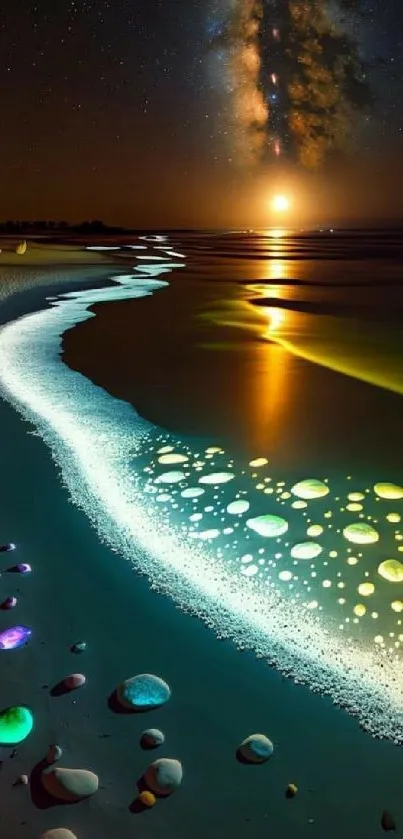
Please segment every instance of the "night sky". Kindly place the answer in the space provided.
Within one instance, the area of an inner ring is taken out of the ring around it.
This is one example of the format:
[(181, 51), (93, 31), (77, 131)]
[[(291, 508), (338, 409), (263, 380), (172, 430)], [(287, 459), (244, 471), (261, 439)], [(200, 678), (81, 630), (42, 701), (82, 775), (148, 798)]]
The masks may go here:
[(97, 217), (111, 223), (139, 226), (264, 226), (267, 203), (274, 190), (290, 190), (295, 197), (299, 221), (344, 219), (403, 218), (403, 37), (403, 5), (400, 0), (310, 0), (310, 4), (290, 0), (39, 0), (3, 0), (0, 11), (1, 218), (49, 218), (75, 221)]

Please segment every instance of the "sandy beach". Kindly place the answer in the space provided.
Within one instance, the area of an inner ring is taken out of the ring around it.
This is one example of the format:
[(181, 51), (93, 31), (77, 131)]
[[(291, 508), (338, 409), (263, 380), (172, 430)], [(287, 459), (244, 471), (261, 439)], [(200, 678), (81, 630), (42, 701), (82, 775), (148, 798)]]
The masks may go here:
[[(401, 748), (372, 738), (360, 729), (357, 722), (325, 698), (289, 681), (251, 654), (238, 652), (230, 642), (221, 641), (196, 619), (177, 610), (171, 601), (151, 590), (146, 579), (133, 572), (131, 565), (101, 542), (85, 515), (72, 504), (48, 449), (34, 431), (8, 404), (0, 403), (0, 416), (3, 444), (0, 451), (0, 521), (1, 543), (16, 542), (16, 553), (1, 555), (1, 599), (15, 595), (19, 602), (13, 612), (1, 612), (2, 629), (14, 623), (31, 626), (34, 635), (22, 649), (0, 652), (2, 708), (23, 703), (32, 709), (36, 725), (31, 735), (15, 750), (2, 748), (1, 792), (3, 829), (8, 839), (38, 839), (47, 828), (68, 827), (80, 839), (110, 839), (135, 833), (152, 839), (222, 837), (258, 837), (280, 835), (286, 838), (375, 839), (382, 834), (381, 815), (386, 808), (402, 824), (401, 785), (403, 754)], [(63, 748), (60, 766), (89, 769), (99, 775), (100, 789), (91, 799), (70, 806), (43, 800), (38, 791), (38, 768), (52, 742)], [(160, 675), (172, 688), (172, 698), (163, 708), (138, 715), (116, 713), (108, 700), (123, 679), (145, 672)], [(185, 768), (182, 786), (171, 798), (159, 801), (151, 811), (135, 813), (136, 783), (150, 762), (157, 757), (177, 758)], [(7, 322), (23, 312), (43, 308), (45, 297), (54, 291), (58, 264), (46, 252), (32, 268), (48, 265), (54, 270), (47, 275), (30, 273), (22, 287), (33, 286), (1, 304), (1, 322)], [(236, 749), (245, 737), (261, 730), (274, 742), (274, 756), (263, 766), (246, 766), (236, 761)], [(139, 743), (141, 732), (148, 727), (162, 728), (167, 741), (157, 752), (144, 752)], [(74, 251), (83, 283), (89, 281), (92, 267), (107, 269), (105, 258)], [(88, 682), (76, 692), (53, 696), (52, 688), (74, 671), (84, 673)], [(6, 570), (17, 561), (30, 563), (33, 573), (19, 576)], [(284, 796), (289, 782), (298, 785), (298, 793), (291, 801)], [(89, 646), (80, 656), (71, 652), (71, 645), (83, 641)], [(66, 288), (77, 283), (80, 275), (65, 273)], [(29, 785), (14, 784), (25, 773)]]

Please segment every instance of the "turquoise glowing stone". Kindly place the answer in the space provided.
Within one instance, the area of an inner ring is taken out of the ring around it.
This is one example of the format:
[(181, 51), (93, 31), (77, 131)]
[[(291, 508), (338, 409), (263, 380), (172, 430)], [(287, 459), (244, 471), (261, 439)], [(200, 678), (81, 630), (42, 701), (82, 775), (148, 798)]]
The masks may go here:
[(170, 687), (164, 680), (157, 676), (149, 674), (141, 674), (126, 680), (119, 687), (117, 691), (118, 700), (124, 706), (135, 711), (143, 711), (152, 709), (160, 706), (164, 704), (169, 700), (171, 693)]
[(32, 713), (29, 709), (22, 706), (12, 706), (0, 712), (0, 745), (15, 745), (23, 741), (30, 733), (33, 727), (34, 721)]

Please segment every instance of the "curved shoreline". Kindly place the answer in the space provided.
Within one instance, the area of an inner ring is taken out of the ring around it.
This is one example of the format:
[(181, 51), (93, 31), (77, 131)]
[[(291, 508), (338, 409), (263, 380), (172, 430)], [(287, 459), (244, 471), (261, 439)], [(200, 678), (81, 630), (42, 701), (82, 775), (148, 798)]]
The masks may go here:
[(357, 648), (353, 662), (346, 646), (331, 637), (321, 622), (304, 613), (298, 626), (294, 607), (276, 592), (265, 593), (263, 600), (252, 584), (239, 590), (239, 579), (228, 574), (225, 564), (211, 561), (208, 551), (188, 546), (179, 531), (169, 532), (151, 510), (143, 491), (130, 470), (130, 458), (166, 443), (169, 436), (142, 420), (130, 406), (113, 398), (61, 363), (59, 353), (61, 336), (67, 326), (92, 316), (87, 307), (98, 300), (152, 293), (165, 285), (156, 279), (141, 280), (141, 276), (128, 275), (121, 278), (118, 287), (69, 294), (50, 309), (23, 318), (3, 328), (0, 333), (0, 371), (3, 393), (25, 417), (33, 421), (62, 469), (63, 478), (75, 503), (90, 517), (102, 537), (133, 562), (138, 570), (148, 575), (153, 585), (171, 596), (182, 608), (198, 615), (221, 637), (230, 637), (242, 648), (249, 648), (312, 689), (330, 694), (336, 702), (358, 716), (362, 724), (372, 733), (402, 742), (402, 692), (393, 682), (394, 666), (377, 668), (375, 656)]

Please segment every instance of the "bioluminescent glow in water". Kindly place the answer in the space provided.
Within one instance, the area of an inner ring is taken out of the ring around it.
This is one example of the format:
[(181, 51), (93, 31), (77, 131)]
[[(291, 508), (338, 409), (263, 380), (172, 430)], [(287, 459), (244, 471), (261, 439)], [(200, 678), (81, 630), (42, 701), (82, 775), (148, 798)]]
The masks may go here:
[[(248, 463), (234, 457), (214, 439), (207, 445), (170, 434), (142, 419), (131, 406), (115, 398), (63, 364), (59, 356), (61, 336), (66, 329), (95, 315), (88, 308), (99, 301), (141, 297), (168, 286), (159, 277), (182, 265), (171, 262), (162, 266), (151, 263), (114, 280), (114, 287), (64, 294), (47, 309), (26, 316), (0, 330), (0, 382), (3, 395), (36, 425), (60, 465), (73, 501), (87, 513), (102, 538), (183, 608), (200, 616), (221, 637), (230, 637), (242, 648), (249, 648), (312, 689), (330, 694), (335, 701), (358, 716), (365, 729), (402, 743), (403, 693), (400, 674), (403, 656), (403, 589), (401, 581), (403, 490), (375, 475), (370, 485), (349, 476), (333, 482), (324, 475), (300, 475), (290, 482), (272, 470), (264, 452), (252, 452)], [(142, 237), (151, 243), (165, 241), (164, 237)]]

